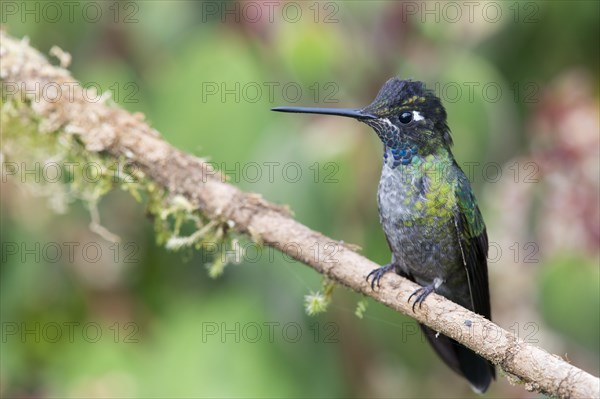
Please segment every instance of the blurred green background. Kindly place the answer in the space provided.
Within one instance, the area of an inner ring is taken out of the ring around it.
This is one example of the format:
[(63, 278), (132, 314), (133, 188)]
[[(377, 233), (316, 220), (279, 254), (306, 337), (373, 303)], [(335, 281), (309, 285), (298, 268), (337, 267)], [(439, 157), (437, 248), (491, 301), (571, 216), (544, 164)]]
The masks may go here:
[[(491, 244), (489, 268), (494, 322), (597, 376), (600, 370), (599, 269), (599, 5), (598, 1), (552, 2), (213, 2), (167, 1), (113, 2), (3, 1), (1, 23), (15, 37), (29, 36), (32, 45), (46, 54), (54, 44), (73, 55), (71, 72), (83, 84), (112, 94), (114, 101), (131, 112), (142, 112), (167, 141), (181, 149), (208, 158), (227, 173), (234, 185), (291, 207), (299, 221), (328, 236), (362, 246), (362, 254), (376, 262), (386, 264), (390, 255), (379, 225), (375, 196), (381, 165), (381, 144), (368, 127), (349, 120), (271, 113), (269, 108), (279, 105), (362, 107), (371, 101), (384, 81), (395, 75), (424, 81), (441, 96), (447, 109), (458, 162), (468, 171), (488, 227)], [(466, 397), (475, 396), (466, 384), (435, 357), (411, 320), (371, 301), (362, 320), (354, 315), (359, 295), (338, 287), (328, 312), (311, 318), (304, 311), (304, 296), (321, 288), (320, 275), (268, 248), (228, 268), (216, 281), (207, 276), (208, 255), (197, 251), (171, 252), (156, 244), (152, 224), (141, 205), (123, 191), (110, 192), (99, 204), (101, 223), (122, 240), (115, 245), (89, 230), (90, 216), (82, 202), (74, 201), (63, 214), (54, 212), (60, 199), (36, 196), (35, 184), (23, 183), (22, 174), (8, 177), (3, 167), (1, 199), (2, 238), (0, 394), (4, 397)], [(501, 374), (486, 397), (538, 397), (512, 384)]]

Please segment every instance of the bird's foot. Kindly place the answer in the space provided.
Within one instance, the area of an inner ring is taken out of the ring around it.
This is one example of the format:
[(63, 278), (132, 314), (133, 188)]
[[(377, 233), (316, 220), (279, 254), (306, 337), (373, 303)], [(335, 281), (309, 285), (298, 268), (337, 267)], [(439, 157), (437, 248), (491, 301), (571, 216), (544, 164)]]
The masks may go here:
[(373, 270), (367, 275), (366, 280), (368, 283), (370, 278), (372, 278), (371, 285), (371, 286), (374, 291), (375, 287), (375, 284), (377, 284), (377, 287), (380, 287), (380, 280), (383, 276), (386, 273), (394, 269), (394, 264), (390, 263)]
[(443, 284), (443, 279), (435, 278), (433, 282), (426, 286), (419, 288), (412, 293), (408, 299), (409, 304), (412, 297), (416, 295), (416, 298), (413, 304), (412, 309), (414, 313), (415, 307), (418, 303), (419, 309), (427, 296), (433, 292)]

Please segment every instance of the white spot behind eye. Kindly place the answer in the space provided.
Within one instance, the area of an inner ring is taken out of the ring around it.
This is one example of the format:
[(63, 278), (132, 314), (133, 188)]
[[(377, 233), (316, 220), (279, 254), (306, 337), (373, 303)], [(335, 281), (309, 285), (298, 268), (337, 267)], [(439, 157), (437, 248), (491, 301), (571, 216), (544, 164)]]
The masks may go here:
[(425, 118), (417, 111), (412, 111), (414, 120), (417, 121), (424, 120)]

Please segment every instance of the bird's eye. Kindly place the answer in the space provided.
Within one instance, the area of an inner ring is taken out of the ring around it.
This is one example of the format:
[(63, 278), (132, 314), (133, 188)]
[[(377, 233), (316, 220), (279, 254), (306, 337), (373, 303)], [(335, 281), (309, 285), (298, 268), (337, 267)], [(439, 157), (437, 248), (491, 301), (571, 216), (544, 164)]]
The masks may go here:
[(410, 123), (413, 119), (413, 113), (411, 112), (405, 112), (400, 115), (399, 120), (402, 124), (406, 124)]

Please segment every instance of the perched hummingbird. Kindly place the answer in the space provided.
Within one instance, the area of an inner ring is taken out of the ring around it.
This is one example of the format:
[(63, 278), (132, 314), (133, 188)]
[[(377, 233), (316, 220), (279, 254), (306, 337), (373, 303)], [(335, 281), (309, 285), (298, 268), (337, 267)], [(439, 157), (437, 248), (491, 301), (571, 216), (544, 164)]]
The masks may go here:
[[(392, 253), (391, 263), (374, 270), (366, 277), (373, 289), (385, 273), (392, 270), (422, 286), (412, 294), (410, 300), (414, 295), (413, 312), (416, 304), (421, 304), (431, 292), (435, 292), (491, 320), (487, 265), (488, 242), (486, 228), (468, 179), (456, 162), (451, 151), (452, 140), (446, 118), (446, 112), (439, 98), (421, 82), (392, 78), (386, 82), (372, 103), (361, 109), (343, 109), (288, 107), (275, 107), (272, 111), (335, 115), (353, 118), (372, 127), (383, 144), (383, 167), (378, 189), (378, 204), (380, 220)], [(474, 390), (479, 393), (485, 392), (495, 377), (495, 367), (484, 358), (450, 338), (439, 334), (422, 324), (422, 330), (435, 350), (448, 366), (468, 380)]]

